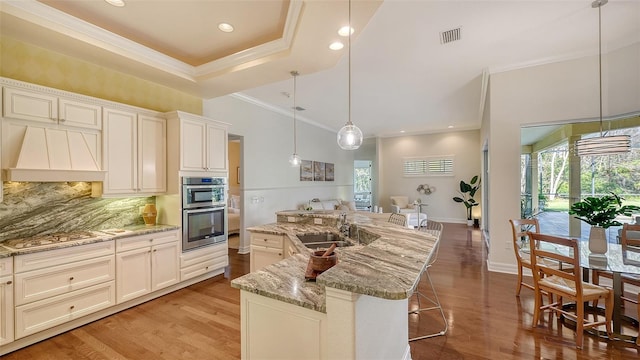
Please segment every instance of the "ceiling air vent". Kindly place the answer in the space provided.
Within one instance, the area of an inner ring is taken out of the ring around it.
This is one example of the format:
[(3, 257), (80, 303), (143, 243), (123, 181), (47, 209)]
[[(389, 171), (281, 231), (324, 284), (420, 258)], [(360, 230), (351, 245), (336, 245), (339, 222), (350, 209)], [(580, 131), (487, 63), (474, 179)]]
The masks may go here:
[(459, 27), (454, 29), (441, 32), (440, 35), (441, 44), (445, 44), (459, 40), (460, 40), (461, 36), (461, 28)]

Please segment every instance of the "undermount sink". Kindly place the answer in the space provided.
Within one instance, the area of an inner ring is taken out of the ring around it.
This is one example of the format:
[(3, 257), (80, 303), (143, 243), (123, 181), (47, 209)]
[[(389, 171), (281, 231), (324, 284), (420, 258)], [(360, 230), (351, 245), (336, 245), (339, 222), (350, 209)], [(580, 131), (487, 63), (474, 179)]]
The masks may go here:
[(314, 249), (319, 248), (327, 248), (335, 243), (337, 247), (341, 247), (352, 246), (352, 244), (341, 236), (335, 233), (329, 232), (322, 233), (317, 233), (297, 234), (298, 239), (308, 248)]

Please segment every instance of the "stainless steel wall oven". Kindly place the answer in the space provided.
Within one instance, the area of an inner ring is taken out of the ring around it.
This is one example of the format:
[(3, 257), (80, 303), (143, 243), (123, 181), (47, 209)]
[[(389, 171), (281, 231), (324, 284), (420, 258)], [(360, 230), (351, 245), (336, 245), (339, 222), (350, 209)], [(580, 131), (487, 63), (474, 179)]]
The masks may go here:
[(226, 205), (227, 183), (227, 179), (219, 177), (182, 177), (182, 227), (183, 231), (182, 242), (182, 252), (213, 244), (227, 242), (227, 210)]

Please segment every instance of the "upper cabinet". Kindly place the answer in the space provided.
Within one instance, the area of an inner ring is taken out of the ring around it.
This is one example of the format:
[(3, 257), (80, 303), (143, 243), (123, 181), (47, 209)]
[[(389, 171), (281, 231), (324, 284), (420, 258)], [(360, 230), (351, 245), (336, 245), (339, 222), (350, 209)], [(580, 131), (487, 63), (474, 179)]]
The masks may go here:
[[(104, 107), (103, 149), (103, 163), (107, 174), (101, 190), (103, 195), (145, 195), (160, 194), (166, 192), (166, 122), (164, 118)], [(94, 196), (99, 194), (95, 194), (96, 187), (94, 185)]]
[[(200, 116), (178, 111), (166, 113), (168, 132), (168, 164), (169, 174), (177, 176), (189, 175), (198, 176), (228, 176), (227, 139), (228, 124)], [(169, 179), (169, 192), (175, 190), (179, 179)]]
[(102, 126), (101, 106), (76, 100), (69, 99), (47, 94), (8, 87), (3, 88), (3, 116), (7, 118), (34, 121), (49, 124), (54, 124), (100, 130)]

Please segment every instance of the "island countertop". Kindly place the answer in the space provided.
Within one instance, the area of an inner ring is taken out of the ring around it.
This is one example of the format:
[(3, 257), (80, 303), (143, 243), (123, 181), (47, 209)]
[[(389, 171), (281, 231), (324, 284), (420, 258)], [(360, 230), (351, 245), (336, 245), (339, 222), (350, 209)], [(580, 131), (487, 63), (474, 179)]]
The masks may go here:
[[(354, 242), (354, 246), (337, 248), (338, 264), (318, 276), (315, 282), (305, 280), (305, 272), (311, 251), (301, 243), (296, 234), (315, 232), (338, 232), (338, 227), (281, 222), (248, 228), (248, 231), (285, 235), (300, 253), (271, 265), (259, 271), (234, 279), (230, 284), (236, 288), (321, 312), (326, 312), (324, 288), (329, 287), (390, 300), (398, 300), (410, 297), (414, 287), (426, 265), (438, 236), (435, 232), (418, 231), (389, 223), (378, 214), (371, 216), (366, 213), (350, 213), (347, 218), (354, 231), (350, 239)], [(278, 212), (278, 215), (310, 217), (338, 218), (340, 211), (316, 213), (303, 211)]]

